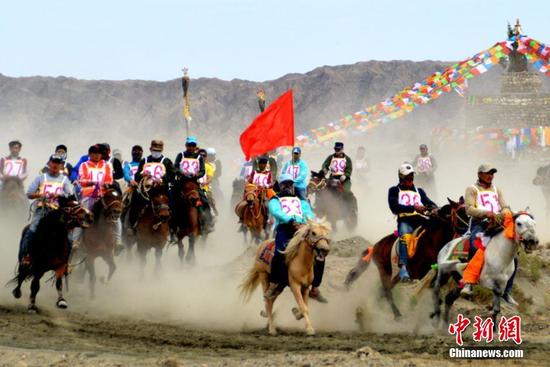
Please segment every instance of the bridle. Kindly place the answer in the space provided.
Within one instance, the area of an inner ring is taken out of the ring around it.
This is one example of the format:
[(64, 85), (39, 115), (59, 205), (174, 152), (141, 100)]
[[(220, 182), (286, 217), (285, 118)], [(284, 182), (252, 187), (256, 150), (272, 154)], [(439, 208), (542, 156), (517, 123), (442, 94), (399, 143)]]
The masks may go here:
[[(453, 230), (457, 233), (459, 233), (463, 231), (466, 232), (470, 226), (469, 222), (462, 218), (458, 213), (460, 210), (465, 208), (465, 204), (461, 202), (457, 207), (451, 208), (450, 219), (451, 217), (451, 224), (453, 228)], [(461, 227), (462, 224), (465, 227)]]

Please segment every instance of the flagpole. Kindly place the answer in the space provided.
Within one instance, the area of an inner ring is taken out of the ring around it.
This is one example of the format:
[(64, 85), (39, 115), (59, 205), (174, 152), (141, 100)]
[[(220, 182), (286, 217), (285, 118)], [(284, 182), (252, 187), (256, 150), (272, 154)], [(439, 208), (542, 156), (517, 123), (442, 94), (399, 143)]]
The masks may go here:
[(259, 108), (261, 113), (263, 113), (265, 109), (265, 92), (264, 90), (260, 88), (257, 92), (258, 102)]
[(189, 137), (190, 133), (190, 120), (191, 122), (190, 110), (188, 90), (189, 89), (190, 79), (188, 73), (188, 68), (182, 68), (183, 75), (182, 80), (183, 102), (183, 116), (186, 123), (186, 136)]

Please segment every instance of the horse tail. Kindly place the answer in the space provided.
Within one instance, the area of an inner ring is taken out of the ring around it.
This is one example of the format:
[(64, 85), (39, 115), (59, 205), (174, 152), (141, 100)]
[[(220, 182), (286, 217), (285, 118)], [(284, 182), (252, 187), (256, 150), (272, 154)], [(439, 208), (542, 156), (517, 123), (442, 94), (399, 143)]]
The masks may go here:
[(351, 269), (347, 275), (344, 283), (347, 289), (349, 289), (352, 283), (356, 281), (359, 277), (368, 267), (372, 260), (374, 250), (374, 246), (370, 246), (365, 250), (364, 250), (358, 262), (355, 267)]
[(252, 294), (259, 284), (260, 282), (260, 273), (255, 264), (249, 271), (240, 287), (241, 291), (241, 295), (244, 302), (248, 302), (250, 299)]
[(416, 288), (414, 292), (414, 296), (418, 296), (423, 290), (430, 286), (430, 285), (437, 275), (438, 273), (438, 268), (437, 264), (433, 264), (428, 272), (419, 282), (416, 286)]

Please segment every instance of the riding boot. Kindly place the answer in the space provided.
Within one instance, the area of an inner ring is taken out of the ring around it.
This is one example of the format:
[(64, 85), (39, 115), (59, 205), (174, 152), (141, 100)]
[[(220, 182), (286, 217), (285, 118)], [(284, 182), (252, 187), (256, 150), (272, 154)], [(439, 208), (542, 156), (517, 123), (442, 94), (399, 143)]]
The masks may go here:
[(20, 243), (18, 257), (19, 262), (23, 262), (24, 259), (28, 253), (29, 244), (34, 234), (34, 232), (29, 229), (27, 229), (23, 234)]

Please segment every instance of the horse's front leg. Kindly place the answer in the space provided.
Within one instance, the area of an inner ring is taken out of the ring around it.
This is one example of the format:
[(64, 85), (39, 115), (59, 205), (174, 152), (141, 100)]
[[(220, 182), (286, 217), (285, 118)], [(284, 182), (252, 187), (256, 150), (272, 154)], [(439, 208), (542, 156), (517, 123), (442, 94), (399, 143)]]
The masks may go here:
[(56, 306), (61, 309), (65, 309), (69, 306), (63, 296), (62, 289), (63, 283), (62, 278), (63, 280), (62, 276), (56, 278), (56, 284), (55, 284), (58, 296), (57, 303), (56, 301)]
[(89, 274), (89, 278), (90, 296), (93, 300), (95, 297), (95, 290), (96, 276), (94, 263), (94, 259), (89, 256), (88, 256), (85, 261), (86, 269)]
[(110, 281), (117, 268), (115, 263), (113, 254), (111, 253), (108, 254), (108, 255), (104, 257), (104, 259), (108, 266), (108, 272), (107, 281)]
[(195, 263), (195, 252), (194, 250), (195, 246), (195, 242), (196, 238), (194, 234), (191, 234), (188, 236), (189, 240), (189, 249), (186, 258), (187, 263), (191, 265), (194, 265)]
[(12, 295), (17, 299), (19, 299), (22, 295), (21, 288), (22, 284), (30, 273), (28, 267), (20, 266), (19, 267), (19, 268), (17, 276), (17, 283), (16, 287), (12, 290)]
[(161, 268), (161, 262), (162, 252), (162, 248), (157, 247), (156, 249), (155, 247), (155, 269), (154, 271), (157, 276), (160, 274)]
[(444, 276), (439, 269), (432, 291), (432, 298), (434, 309), (433, 313), (430, 314), (430, 318), (432, 318), (432, 323), (435, 328), (439, 325), (441, 310), (441, 306), (440, 308), (442, 302), (440, 296), (440, 292), (441, 286), (445, 284), (448, 280), (448, 276)]
[(307, 302), (309, 295), (309, 286), (305, 290), (300, 284), (293, 280), (290, 280), (289, 285), (299, 307), (301, 314), (305, 320), (306, 328), (306, 332), (309, 336), (315, 335), (315, 331), (312, 325), (311, 321), (309, 317), (309, 312)]
[(492, 289), (493, 293), (493, 304), (492, 308), (491, 317), (493, 321), (493, 330), (496, 331), (497, 327), (497, 317), (501, 310), (501, 305), (500, 307), (501, 300), (503, 293), (503, 286), (502, 286), (497, 282), (496, 281)]
[(35, 273), (32, 280), (31, 285), (30, 304), (29, 302), (28, 310), (31, 312), (38, 312), (38, 309), (36, 305), (36, 296), (40, 289), (40, 280), (43, 275), (43, 273)]
[(178, 256), (180, 260), (180, 263), (183, 264), (185, 253), (185, 251), (183, 241), (183, 237), (180, 238), (178, 235), (178, 240), (177, 244), (178, 248)]

